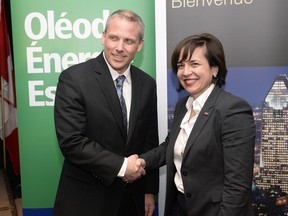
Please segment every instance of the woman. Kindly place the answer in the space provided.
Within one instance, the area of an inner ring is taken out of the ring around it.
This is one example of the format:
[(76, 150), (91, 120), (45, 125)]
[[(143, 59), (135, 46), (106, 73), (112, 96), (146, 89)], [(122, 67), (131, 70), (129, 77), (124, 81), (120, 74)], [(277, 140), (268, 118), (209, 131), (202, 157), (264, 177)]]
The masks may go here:
[(253, 212), (250, 199), (252, 181), (255, 137), (255, 127), (253, 113), (248, 103), (242, 99), (220, 89), (225, 83), (227, 71), (224, 52), (221, 42), (213, 35), (204, 32), (204, 34), (191, 36), (180, 41), (174, 50), (171, 62), (173, 71), (179, 80), (180, 90), (185, 89), (190, 95), (180, 99), (176, 105), (172, 127), (165, 141), (160, 146), (141, 156), (146, 161), (146, 171), (167, 164), (167, 182), (165, 212), (165, 216), (187, 215), (192, 216), (252, 216)]

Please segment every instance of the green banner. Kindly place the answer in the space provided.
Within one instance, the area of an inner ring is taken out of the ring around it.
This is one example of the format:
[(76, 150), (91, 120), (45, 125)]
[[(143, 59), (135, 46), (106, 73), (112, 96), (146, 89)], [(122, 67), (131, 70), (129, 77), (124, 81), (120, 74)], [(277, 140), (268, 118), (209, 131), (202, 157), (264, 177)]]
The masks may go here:
[(27, 0), (21, 4), (15, 0), (11, 0), (12, 23), (17, 103), (18, 109), (19, 138), (20, 150), (21, 175), (23, 215), (51, 215), (63, 159), (56, 140), (53, 117), (53, 109), (56, 86), (59, 74), (68, 67), (96, 56), (102, 51), (101, 36), (103, 29), (109, 14), (118, 9), (129, 9), (134, 11), (142, 17), (146, 26), (144, 47), (141, 52), (137, 54), (133, 64), (141, 68), (155, 78), (155, 28), (154, 1), (140, 0), (136, 1), (128, 0), (108, 0), (104, 1), (96, 0), (71, 1), (65, 0), (59, 1), (53, 0), (47, 1)]

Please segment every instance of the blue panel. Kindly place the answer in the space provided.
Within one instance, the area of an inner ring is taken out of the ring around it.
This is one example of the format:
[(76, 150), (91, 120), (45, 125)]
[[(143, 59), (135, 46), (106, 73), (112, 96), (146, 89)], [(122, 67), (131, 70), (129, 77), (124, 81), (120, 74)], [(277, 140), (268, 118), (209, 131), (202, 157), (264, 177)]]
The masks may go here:
[(23, 208), (23, 216), (53, 216), (53, 209), (51, 208), (45, 208), (33, 209), (35, 208), (31, 209)]

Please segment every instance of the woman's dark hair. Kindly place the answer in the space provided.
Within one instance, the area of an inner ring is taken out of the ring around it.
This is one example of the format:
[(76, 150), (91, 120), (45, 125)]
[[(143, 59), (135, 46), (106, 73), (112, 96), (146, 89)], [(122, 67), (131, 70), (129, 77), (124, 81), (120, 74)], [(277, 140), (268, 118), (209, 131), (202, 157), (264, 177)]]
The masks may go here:
[[(224, 50), (222, 44), (216, 37), (211, 34), (207, 33), (202, 33), (204, 34), (190, 36), (185, 38), (178, 43), (175, 48), (172, 55), (171, 59), (171, 63), (172, 69), (174, 74), (177, 75), (177, 64), (182, 61), (187, 59), (187, 57), (191, 56), (196, 48), (206, 46), (206, 51), (205, 56), (208, 61), (210, 67), (215, 66), (219, 68), (217, 76), (212, 78), (213, 83), (214, 83), (220, 87), (225, 84), (225, 80), (227, 73), (227, 71)], [(179, 91), (185, 89), (180, 85)], [(180, 53), (182, 53), (182, 59), (179, 59)], [(183, 49), (183, 54), (182, 52)]]

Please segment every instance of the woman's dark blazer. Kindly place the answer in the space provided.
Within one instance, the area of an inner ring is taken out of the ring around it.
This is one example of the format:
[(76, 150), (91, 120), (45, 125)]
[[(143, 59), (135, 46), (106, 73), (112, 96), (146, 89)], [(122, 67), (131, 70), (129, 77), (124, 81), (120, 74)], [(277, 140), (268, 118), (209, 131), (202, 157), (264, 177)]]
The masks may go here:
[[(255, 127), (253, 113), (247, 102), (238, 97), (231, 95), (217, 86), (216, 85), (200, 112), (193, 129), (190, 135), (185, 148), (181, 170), (185, 194), (185, 198), (189, 216), (253, 216), (250, 198), (253, 173), (255, 134)], [(145, 160), (147, 169), (151, 169), (167, 164), (167, 182), (165, 212), (165, 216), (168, 216), (175, 201), (177, 190), (174, 183), (174, 178), (176, 170), (174, 163), (174, 147), (180, 128), (181, 122), (187, 111), (186, 106), (187, 96), (178, 102), (175, 111), (172, 127), (164, 143), (155, 149), (145, 154), (141, 155)]]

